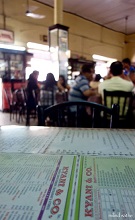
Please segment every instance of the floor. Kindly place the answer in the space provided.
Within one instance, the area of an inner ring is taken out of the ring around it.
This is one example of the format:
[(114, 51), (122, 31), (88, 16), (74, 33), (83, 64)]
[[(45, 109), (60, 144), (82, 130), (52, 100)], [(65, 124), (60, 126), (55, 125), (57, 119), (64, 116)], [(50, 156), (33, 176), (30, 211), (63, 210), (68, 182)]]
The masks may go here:
[[(16, 122), (16, 118), (15, 115), (13, 119), (13, 116), (11, 122), (10, 119), (10, 114), (5, 112), (0, 111), (0, 126), (3, 125), (20, 125), (21, 126), (26, 124), (26, 120), (24, 117), (23, 120), (20, 121), (20, 123)], [(30, 119), (30, 125), (32, 126), (36, 126), (37, 124), (37, 119)]]

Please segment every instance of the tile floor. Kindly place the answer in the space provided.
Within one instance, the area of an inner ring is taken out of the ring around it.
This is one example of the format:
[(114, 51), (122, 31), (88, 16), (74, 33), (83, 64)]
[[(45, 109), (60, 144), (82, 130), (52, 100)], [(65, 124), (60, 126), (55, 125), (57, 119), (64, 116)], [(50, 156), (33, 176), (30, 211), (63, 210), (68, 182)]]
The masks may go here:
[[(19, 126), (24, 125), (25, 125), (26, 121), (25, 117), (24, 119), (23, 117), (23, 121), (20, 121), (20, 123), (16, 122), (16, 119), (14, 115), (14, 119), (12, 118), (11, 122), (10, 119), (10, 114), (5, 112), (0, 111), (0, 126), (3, 125), (21, 125)], [(30, 125), (32, 126), (36, 126), (37, 124), (37, 119), (30, 119)]]

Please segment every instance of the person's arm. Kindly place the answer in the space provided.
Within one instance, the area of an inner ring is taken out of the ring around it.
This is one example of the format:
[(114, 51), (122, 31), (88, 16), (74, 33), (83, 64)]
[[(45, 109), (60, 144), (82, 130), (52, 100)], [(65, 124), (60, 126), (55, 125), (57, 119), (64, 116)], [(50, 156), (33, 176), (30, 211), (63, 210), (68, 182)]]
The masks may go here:
[(128, 75), (124, 75), (124, 73), (122, 73), (120, 77), (125, 80), (130, 81), (131, 81), (130, 77)]
[(65, 89), (58, 80), (57, 85), (58, 89), (61, 91), (65, 91)]
[(102, 78), (105, 80), (112, 78), (112, 73), (109, 71), (105, 77)]
[(41, 87), (40, 83), (38, 81), (37, 83), (38, 89), (42, 88)]
[(102, 97), (103, 100), (103, 89), (104, 89), (102, 85), (103, 85), (103, 82), (101, 82), (98, 86), (98, 95)]
[(67, 83), (66, 88), (68, 90), (70, 90), (70, 87)]
[(83, 95), (87, 97), (96, 95), (97, 94), (97, 90), (89, 89), (84, 91), (83, 90)]

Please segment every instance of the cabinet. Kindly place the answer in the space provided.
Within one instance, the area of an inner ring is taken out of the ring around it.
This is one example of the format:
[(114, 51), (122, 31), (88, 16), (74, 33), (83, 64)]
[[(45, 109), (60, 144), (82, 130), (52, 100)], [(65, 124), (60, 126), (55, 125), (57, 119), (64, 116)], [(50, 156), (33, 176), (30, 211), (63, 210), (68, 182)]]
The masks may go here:
[(12, 79), (16, 79), (23, 80), (25, 79), (25, 54), (21, 54), (17, 53), (18, 54), (11, 52), (12, 53), (0, 52), (0, 65), (1, 63), (0, 72), (0, 76), (2, 77), (3, 81), (7, 81)]
[[(2, 94), (0, 102), (2, 103), (2, 110), (7, 110), (9, 109), (8, 102), (7, 102), (4, 90), (7, 89), (11, 89), (13, 92), (15, 89), (19, 89), (25, 86), (25, 71), (27, 59), (29, 56), (29, 54), (25, 52), (19, 51), (8, 50), (4, 49), (0, 49), (0, 77), (2, 80), (2, 84), (0, 89), (1, 94)], [(31, 57), (31, 54), (30, 55)]]

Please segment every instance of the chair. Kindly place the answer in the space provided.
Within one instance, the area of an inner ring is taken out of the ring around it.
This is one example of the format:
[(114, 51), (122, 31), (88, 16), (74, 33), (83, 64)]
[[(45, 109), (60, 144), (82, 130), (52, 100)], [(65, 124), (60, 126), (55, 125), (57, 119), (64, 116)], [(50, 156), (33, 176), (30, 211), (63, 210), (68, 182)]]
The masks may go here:
[(55, 98), (55, 90), (49, 90), (41, 89), (40, 91), (40, 95), (38, 103), (38, 108), (37, 106), (38, 110), (38, 125), (42, 124), (42, 116), (45, 109), (53, 105), (54, 105), (55, 101), (54, 96)]
[(61, 91), (63, 92), (59, 91), (56, 91), (55, 97), (56, 101), (56, 103), (60, 103), (63, 102), (68, 101), (68, 91)]
[[(111, 115), (109, 127), (111, 128), (113, 127), (117, 127), (118, 115), (118, 106), (114, 104), (113, 108), (109, 108), (100, 104), (94, 103), (95, 102), (81, 101), (69, 101), (61, 103), (52, 106), (44, 110), (44, 111), (40, 117), (39, 125), (46, 126), (44, 125), (50, 126), (69, 127), (102, 127), (101, 121), (104, 123), (104, 128), (106, 125), (106, 114), (107, 114)], [(88, 108), (88, 106), (91, 110), (91, 115), (86, 114), (86, 108)], [(105, 112), (104, 117), (100, 117), (100, 112)], [(104, 121), (102, 121), (103, 118), (104, 118)]]
[(18, 119), (18, 123), (20, 123), (20, 118), (23, 122), (23, 117), (25, 117), (26, 113), (26, 102), (24, 94), (23, 89), (17, 89), (19, 90), (15, 90), (14, 93), (16, 97), (16, 107), (19, 115)]
[(16, 116), (16, 122), (17, 120), (17, 112), (18, 114), (16, 103), (16, 98), (11, 89), (12, 88), (7, 88), (9, 89), (4, 89), (4, 92), (9, 106), (10, 116), (10, 122), (12, 119), (12, 115), (14, 120), (14, 113)]
[(29, 92), (26, 90), (28, 89), (23, 89), (24, 96), (26, 104), (26, 126), (29, 126), (30, 124), (30, 119), (33, 118), (31, 119), (36, 119), (37, 117), (37, 110), (39, 96), (38, 98), (38, 92), (36, 90), (32, 90), (32, 92), (30, 95)]
[(118, 104), (119, 106), (119, 127), (131, 127), (132, 113), (132, 106), (133, 96), (132, 92), (118, 91), (110, 91), (104, 90), (104, 105), (110, 108), (113, 104)]
[(40, 91), (39, 100), (38, 104), (41, 106), (44, 106), (46, 108), (54, 104), (54, 91), (53, 90), (49, 90), (41, 89)]

